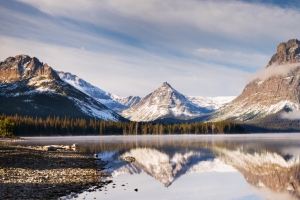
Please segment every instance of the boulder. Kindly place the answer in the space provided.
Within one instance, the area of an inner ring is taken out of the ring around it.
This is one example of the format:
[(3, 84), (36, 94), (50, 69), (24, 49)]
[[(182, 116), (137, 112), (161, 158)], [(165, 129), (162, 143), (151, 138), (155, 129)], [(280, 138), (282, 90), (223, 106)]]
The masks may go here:
[(53, 146), (44, 146), (43, 148), (47, 150), (48, 151), (57, 151), (57, 148)]
[(124, 161), (132, 163), (133, 161), (134, 163), (136, 159), (135, 158), (130, 156), (127, 156), (123, 158)]

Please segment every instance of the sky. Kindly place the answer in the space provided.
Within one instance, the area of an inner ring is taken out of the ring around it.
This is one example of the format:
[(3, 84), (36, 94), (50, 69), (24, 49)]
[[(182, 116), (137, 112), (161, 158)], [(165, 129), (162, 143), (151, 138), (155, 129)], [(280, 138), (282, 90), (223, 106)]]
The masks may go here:
[(193, 96), (235, 96), (240, 94), (249, 80), (249, 76), (264, 68), (276, 50), (279, 43), (295, 38), (300, 39), (300, 6), (297, 0), (167, 0), (56, 0), (0, 0), (0, 62), (8, 57), (23, 54), (38, 58), (42, 62), (46, 63), (56, 70), (69, 72), (108, 92), (124, 96), (134, 95), (145, 96), (166, 82), (183, 94)]

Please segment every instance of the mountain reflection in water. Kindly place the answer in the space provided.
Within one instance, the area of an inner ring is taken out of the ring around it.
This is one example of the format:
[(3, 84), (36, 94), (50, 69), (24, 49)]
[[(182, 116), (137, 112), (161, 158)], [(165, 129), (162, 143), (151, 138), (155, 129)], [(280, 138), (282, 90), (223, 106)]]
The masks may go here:
[[(122, 154), (118, 152), (114, 152), (113, 154), (106, 152), (97, 154), (99, 155), (97, 156), (103, 160), (111, 160), (108, 167), (105, 172), (109, 173), (114, 177), (120, 174), (138, 174), (144, 172), (151, 176), (160, 182), (166, 187), (168, 187), (177, 179), (184, 174), (192, 172), (224, 171), (231, 172), (237, 171), (232, 167), (226, 164), (220, 160), (213, 157), (213, 155), (206, 152), (197, 151), (175, 152), (172, 156), (162, 152), (155, 149), (145, 148), (139, 148), (135, 149), (132, 149)], [(131, 163), (125, 162), (124, 158), (128, 156), (135, 157), (135, 162)], [(108, 157), (109, 153), (112, 157)]]
[[(52, 144), (78, 143), (79, 150), (83, 152), (97, 153), (99, 158), (103, 161), (110, 161), (102, 172), (110, 174), (114, 177), (118, 177), (122, 174), (146, 174), (152, 177), (164, 186), (169, 187), (186, 174), (205, 172), (230, 173), (242, 174), (247, 182), (251, 185), (262, 190), (266, 188), (273, 191), (275, 196), (284, 193), (288, 194), (290, 199), (300, 199), (300, 178), (299, 174), (300, 166), (300, 134), (291, 134), (287, 135), (281, 134), (267, 135), (233, 136), (172, 136), (116, 137), (83, 137), (81, 138), (71, 137), (67, 140), (60, 138), (52, 140), (47, 139), (47, 145), (51, 141)], [(40, 138), (26, 142), (31, 145), (41, 145), (46, 143)], [(134, 157), (135, 161), (131, 163), (123, 161), (126, 156)]]

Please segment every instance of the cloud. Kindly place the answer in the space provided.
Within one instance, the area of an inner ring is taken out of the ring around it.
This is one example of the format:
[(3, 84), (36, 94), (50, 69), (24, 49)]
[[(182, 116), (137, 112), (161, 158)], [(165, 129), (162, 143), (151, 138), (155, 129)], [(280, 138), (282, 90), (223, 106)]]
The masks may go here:
[[(100, 1), (86, 0), (73, 0), (71, 5), (67, 0), (56, 1), (40, 0), (19, 0), (19, 1), (30, 5), (45, 13), (55, 16), (60, 16), (107, 26), (125, 32), (138, 33), (138, 28), (141, 31), (146, 28), (147, 32), (153, 34), (157, 31), (161, 31), (174, 27), (178, 28), (180, 27), (184, 29), (193, 27), (199, 30), (205, 31), (222, 36), (226, 35), (236, 39), (245, 37), (249, 38), (266, 37), (275, 37), (280, 38), (298, 35), (300, 29), (297, 22), (300, 20), (300, 13), (296, 10), (289, 8), (281, 8), (276, 6), (259, 4), (253, 4), (240, 1), (221, 1), (215, 0), (211, 1), (179, 0), (167, 0), (163, 1), (157, 0), (149, 0), (145, 1), (135, 0), (104, 0)], [(156, 25), (157, 28), (162, 28), (155, 31), (148, 31), (154, 26), (146, 27), (150, 25)], [(277, 31), (280, 26), (280, 32)]]
[[(38, 0), (19, 0), (19, 1), (31, 6), (55, 19), (71, 19), (82, 24), (83, 23), (93, 24), (100, 31), (90, 34), (100, 38), (106, 37), (114, 41), (126, 42), (128, 45), (138, 47), (155, 54), (160, 54), (164, 56), (174, 55), (186, 58), (196, 56), (201, 59), (218, 62), (228, 66), (233, 65), (245, 71), (254, 71), (266, 65), (270, 56), (276, 49), (277, 44), (297, 36), (300, 31), (298, 24), (300, 20), (300, 11), (289, 8), (282, 8), (275, 6), (248, 3), (240, 1), (202, 1), (188, 0), (184, 1), (176, 0), (165, 0), (167, 1), (153, 0), (144, 1), (136, 0), (130, 0), (126, 1), (118, 0), (105, 0), (101, 1), (85, 0), (73, 0), (71, 6), (67, 0), (56, 1)], [(90, 24), (85, 28), (85, 32), (89, 32)], [(59, 28), (55, 27), (50, 30), (59, 30), (65, 27)], [(78, 30), (75, 29), (73, 33), (76, 34)], [(16, 34), (22, 30), (15, 30)], [(48, 23), (41, 23), (42, 26)]]
[(296, 10), (258, 4), (252, 4), (239, 1), (222, 1), (168, 0), (164, 1), (156, 0), (141, 1), (137, 0), (104, 0), (100, 1), (88, 0), (73, 0), (71, 4), (66, 0), (57, 1), (39, 0), (0, 1), (0, 39), (1, 43), (0, 50), (1, 59), (21, 53), (37, 57), (59, 70), (69, 71), (83, 78), (106, 91), (123, 95), (145, 95), (160, 86), (162, 82), (167, 81), (171, 83), (173, 87), (187, 95), (203, 96), (236, 95), (240, 93), (246, 83), (244, 77), (267, 64), (268, 56), (275, 52), (278, 43), (294, 37), (300, 32), (298, 24), (300, 20), (300, 13)]
[(297, 120), (299, 120), (300, 118), (300, 111), (294, 110), (293, 111), (287, 112), (283, 112), (280, 117), (284, 119)]
[(294, 63), (296, 64), (290, 64), (280, 65), (274, 64), (270, 66), (259, 71), (252, 75), (250, 75), (248, 79), (251, 81), (257, 79), (259, 79), (263, 81), (275, 76), (279, 76), (284, 77), (288, 75), (292, 70), (298, 67), (300, 67), (300, 64), (298, 63)]
[(242, 68), (250, 68), (255, 66), (256, 68), (260, 68), (262, 63), (266, 63), (269, 61), (270, 57), (265, 55), (259, 54), (246, 54), (241, 52), (229, 51), (223, 51), (218, 49), (208, 48), (199, 48), (195, 50), (195, 54), (199, 57), (200, 57), (204, 59), (211, 60), (217, 62), (221, 62), (239, 66)]

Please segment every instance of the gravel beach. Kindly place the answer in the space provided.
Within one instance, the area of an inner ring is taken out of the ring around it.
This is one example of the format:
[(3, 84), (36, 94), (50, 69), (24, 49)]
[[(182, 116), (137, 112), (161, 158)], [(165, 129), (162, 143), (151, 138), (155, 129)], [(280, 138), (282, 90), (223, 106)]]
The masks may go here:
[(5, 146), (0, 146), (0, 199), (57, 199), (60, 197), (72, 194), (76, 197), (75, 193), (79, 193), (93, 186), (97, 188), (101, 188), (113, 181), (101, 179), (106, 177), (109, 175), (103, 174), (99, 171), (106, 163), (91, 157), (91, 155), (84, 153), (63, 150), (51, 151), (47, 151), (40, 147)]

